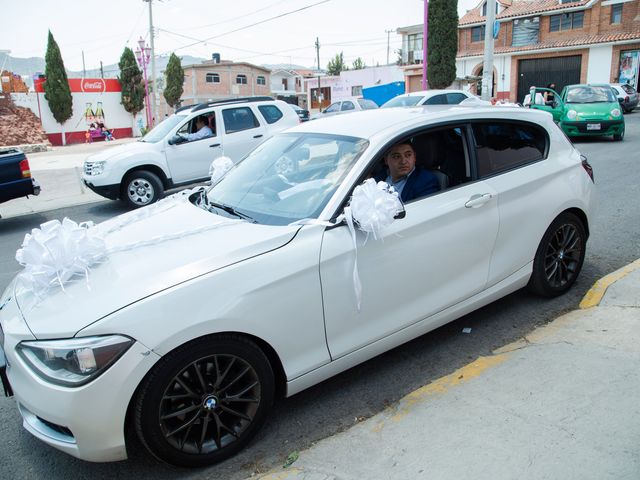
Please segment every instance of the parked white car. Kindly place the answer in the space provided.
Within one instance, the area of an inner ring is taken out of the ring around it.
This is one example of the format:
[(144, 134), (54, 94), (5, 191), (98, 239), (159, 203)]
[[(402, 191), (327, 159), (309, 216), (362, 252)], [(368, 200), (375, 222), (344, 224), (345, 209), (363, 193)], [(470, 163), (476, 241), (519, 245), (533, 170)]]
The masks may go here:
[[(126, 458), (125, 432), (132, 428), (155, 457), (176, 465), (203, 466), (230, 457), (246, 445), (267, 418), (277, 392), (290, 396), (523, 287), (548, 297), (563, 294), (573, 285), (582, 268), (590, 225), (593, 184), (592, 168), (545, 112), (516, 108), (451, 106), (377, 110), (307, 122), (267, 140), (211, 187), (199, 187), (94, 226), (46, 225), (26, 238), (18, 257), (25, 268), (0, 297), (2, 344), (9, 366), (7, 372), (26, 430), (47, 444), (86, 461), (114, 461)], [(401, 205), (397, 195), (369, 177), (385, 176), (385, 153), (399, 143), (410, 143), (417, 154), (417, 169), (438, 170), (448, 177), (448, 187)], [(68, 258), (59, 268), (46, 268), (52, 258)]]
[(639, 95), (637, 91), (630, 85), (626, 84), (611, 84), (611, 85), (624, 113), (629, 113), (633, 111), (637, 106), (639, 101)]
[(425, 105), (450, 105), (459, 104), (466, 99), (473, 98), (480, 100), (479, 98), (466, 91), (460, 90), (434, 89), (430, 90), (417, 91), (399, 95), (385, 102), (380, 108), (403, 107)]
[(354, 97), (350, 97), (332, 103), (325, 109), (311, 116), (312, 120), (343, 114), (364, 110), (370, 110), (379, 108), (376, 103), (369, 99)]
[[(136, 208), (156, 202), (167, 190), (207, 180), (211, 163), (215, 158), (225, 155), (237, 163), (250, 151), (275, 133), (299, 124), (298, 116), (285, 102), (267, 97), (247, 97), (202, 104), (184, 108), (160, 123), (137, 142), (126, 144), (89, 156), (84, 163), (82, 178), (86, 186), (98, 194), (110, 199), (121, 199)], [(196, 125), (199, 118), (211, 129), (211, 134), (203, 138), (189, 139), (199, 129)]]

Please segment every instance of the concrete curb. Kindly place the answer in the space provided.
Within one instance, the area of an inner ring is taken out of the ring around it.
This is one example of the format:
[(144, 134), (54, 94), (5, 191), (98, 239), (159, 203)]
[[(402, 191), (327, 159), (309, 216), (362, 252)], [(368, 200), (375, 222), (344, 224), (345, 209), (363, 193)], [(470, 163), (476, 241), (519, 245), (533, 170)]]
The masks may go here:
[(595, 282), (589, 291), (585, 295), (579, 305), (579, 309), (586, 309), (598, 306), (605, 294), (608, 288), (617, 281), (623, 278), (629, 274), (640, 268), (640, 259), (639, 259), (609, 274)]

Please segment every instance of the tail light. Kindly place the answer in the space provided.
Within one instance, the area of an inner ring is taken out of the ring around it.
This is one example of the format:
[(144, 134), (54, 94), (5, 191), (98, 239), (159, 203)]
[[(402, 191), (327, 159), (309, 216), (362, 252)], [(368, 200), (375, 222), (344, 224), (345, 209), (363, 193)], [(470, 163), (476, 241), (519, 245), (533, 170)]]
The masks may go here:
[(30, 166), (28, 161), (26, 158), (20, 162), (19, 165), (20, 170), (23, 178), (29, 178), (31, 177)]
[(591, 165), (589, 163), (587, 159), (584, 155), (581, 155), (582, 163), (582, 165), (584, 169), (592, 181), (594, 183), (595, 183), (593, 169)]

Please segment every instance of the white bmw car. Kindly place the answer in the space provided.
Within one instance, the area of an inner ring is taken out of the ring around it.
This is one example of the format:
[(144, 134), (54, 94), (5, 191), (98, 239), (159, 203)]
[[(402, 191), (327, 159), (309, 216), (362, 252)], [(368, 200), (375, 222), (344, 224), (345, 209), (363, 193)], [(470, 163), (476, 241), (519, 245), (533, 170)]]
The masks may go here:
[[(573, 285), (582, 268), (589, 231), (593, 186), (593, 170), (546, 113), (517, 108), (447, 106), (373, 110), (306, 123), (268, 139), (210, 188), (201, 187), (91, 227), (70, 222), (46, 224), (26, 237), (17, 257), (24, 268), (0, 297), (1, 345), (7, 360), (5, 387), (13, 390), (26, 430), (47, 444), (85, 460), (102, 462), (126, 459), (125, 431), (133, 429), (154, 457), (175, 465), (200, 466), (220, 461), (242, 449), (262, 425), (278, 395), (289, 396), (523, 287), (546, 296), (561, 295)], [(445, 178), (440, 190), (401, 204), (396, 191), (367, 178), (386, 178), (385, 152), (398, 143), (411, 144), (417, 159), (414, 171), (430, 170)]]

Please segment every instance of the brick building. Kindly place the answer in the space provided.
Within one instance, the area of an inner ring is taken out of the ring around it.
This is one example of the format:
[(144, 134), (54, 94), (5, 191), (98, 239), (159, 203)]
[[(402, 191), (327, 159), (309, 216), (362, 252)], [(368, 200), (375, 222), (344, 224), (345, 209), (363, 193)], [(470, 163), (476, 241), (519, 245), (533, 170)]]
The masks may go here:
[(218, 55), (214, 54), (212, 60), (197, 64), (184, 66), (184, 92), (182, 96), (182, 105), (189, 105), (203, 102), (236, 97), (260, 95), (270, 95), (271, 89), (270, 69), (243, 62), (221, 61)]
[[(608, 83), (620, 80), (629, 81), (638, 89), (638, 59), (640, 55), (640, 0), (498, 0), (496, 20), (500, 23), (494, 43), (494, 64), (492, 96), (521, 102), (531, 85), (544, 86), (553, 81), (559, 90), (565, 85), (573, 83)], [(457, 66), (459, 77), (482, 76), (486, 1), (482, 1), (459, 20)]]
[[(629, 82), (638, 90), (638, 70), (640, 62), (640, 0), (496, 0), (496, 18), (498, 25), (495, 30), (492, 96), (521, 102), (531, 85), (544, 86), (553, 82), (558, 89), (570, 83), (590, 83)], [(474, 93), (481, 93), (475, 79), (482, 77), (483, 69), (484, 36), (486, 17), (486, 0), (482, 0), (459, 20), (456, 87), (466, 82)], [(405, 74), (408, 90), (417, 90), (420, 83), (422, 51), (421, 38), (422, 24), (398, 29), (403, 38), (403, 55), (406, 59)], [(413, 52), (409, 50), (412, 46), (420, 51)]]

